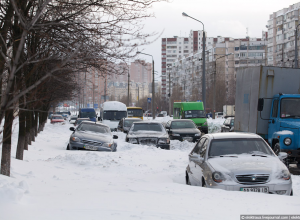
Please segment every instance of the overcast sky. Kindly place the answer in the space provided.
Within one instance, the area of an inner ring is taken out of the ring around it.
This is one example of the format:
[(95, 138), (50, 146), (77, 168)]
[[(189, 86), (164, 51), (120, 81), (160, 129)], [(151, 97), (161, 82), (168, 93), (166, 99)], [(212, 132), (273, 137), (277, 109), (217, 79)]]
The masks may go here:
[[(202, 25), (198, 22), (182, 16), (182, 12), (186, 13), (190, 16), (195, 18), (203, 22), (209, 38), (220, 36), (238, 38), (246, 37), (246, 28), (248, 28), (248, 36), (253, 37), (261, 38), (263, 31), (267, 31), (266, 25), (270, 14), (287, 7), (298, 2), (299, 1), (287, 0), (254, 0), (250, 1), (238, 0), (173, 0), (169, 3), (160, 3), (154, 4), (152, 8), (149, 12), (153, 12), (155, 14), (155, 18), (149, 18), (144, 21), (145, 25), (144, 32), (160, 32), (164, 31), (162, 35), (157, 41), (150, 45), (139, 49), (154, 56), (155, 64), (155, 68), (161, 75), (161, 38), (166, 37), (180, 36), (185, 37), (189, 35), (190, 30), (202, 30)], [(145, 59), (149, 62), (151, 62), (151, 57), (140, 55), (139, 59)]]

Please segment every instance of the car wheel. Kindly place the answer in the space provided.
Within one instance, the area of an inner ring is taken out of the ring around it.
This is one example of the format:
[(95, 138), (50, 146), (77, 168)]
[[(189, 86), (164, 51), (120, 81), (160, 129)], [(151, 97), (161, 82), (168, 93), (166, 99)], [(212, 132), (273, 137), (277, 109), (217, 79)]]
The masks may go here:
[(273, 148), (274, 153), (277, 155), (280, 153), (280, 147), (279, 143), (276, 143)]
[(203, 177), (202, 180), (202, 187), (205, 187), (206, 189), (207, 186), (205, 181)]
[(189, 177), (186, 171), (186, 185), (191, 185), (191, 183), (189, 179)]
[(70, 150), (69, 145), (68, 143), (66, 150)]
[(290, 195), (291, 196), (293, 196), (293, 190), (292, 188)]

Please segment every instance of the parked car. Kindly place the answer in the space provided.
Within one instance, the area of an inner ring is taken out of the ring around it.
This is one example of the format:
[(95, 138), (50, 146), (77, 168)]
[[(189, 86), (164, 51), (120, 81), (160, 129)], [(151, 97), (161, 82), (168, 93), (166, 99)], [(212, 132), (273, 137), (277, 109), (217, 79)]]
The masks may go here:
[(69, 120), (70, 125), (71, 124), (75, 124), (76, 120), (77, 120), (78, 116), (71, 116)]
[(185, 140), (191, 142), (195, 142), (199, 140), (201, 136), (201, 132), (200, 131), (192, 120), (188, 119), (175, 119), (168, 121), (165, 126), (165, 127), (168, 132), (171, 141), (172, 140), (178, 140), (183, 141)]
[(131, 127), (126, 137), (126, 141), (133, 144), (137, 144), (155, 146), (160, 148), (169, 150), (170, 148), (170, 141), (169, 136), (166, 130), (163, 125), (159, 122), (146, 122), (142, 121), (144, 122), (135, 122)]
[(81, 122), (86, 121), (90, 121), (90, 118), (77, 118), (77, 119), (74, 124), (74, 126), (78, 126)]
[(57, 123), (63, 123), (64, 122), (64, 118), (60, 115), (58, 115), (54, 114), (53, 116), (52, 114), (51, 121), (52, 124)]
[(186, 184), (191, 185), (235, 191), (250, 192), (266, 193), (284, 195), (292, 195), (292, 181), (289, 171), (282, 161), (288, 156), (285, 152), (280, 152), (277, 157), (268, 144), (258, 135), (250, 133), (233, 133), (217, 133), (204, 135), (198, 142), (189, 155), (189, 163), (186, 169)]
[(234, 117), (228, 117), (224, 122), (222, 126), (221, 127), (221, 132), (233, 132), (234, 130)]
[(112, 134), (109, 127), (108, 126), (101, 123), (97, 123), (90, 121), (83, 121), (77, 128), (71, 127), (70, 130), (73, 131), (72, 135), (70, 136), (69, 143), (67, 147), (67, 150), (81, 150), (104, 151), (110, 151), (115, 152), (117, 149), (117, 143), (115, 143), (113, 139), (117, 139), (119, 137), (117, 136)]
[(66, 120), (67, 120), (69, 115), (64, 113), (62, 115), (65, 121)]
[(159, 117), (165, 117), (164, 114), (160, 113), (156, 116)]
[(215, 114), (215, 118), (225, 118), (223, 116), (223, 112), (216, 112)]
[(122, 119), (121, 119), (118, 125), (118, 128), (116, 128), (120, 131), (125, 132), (123, 133), (128, 133), (128, 132), (130, 128), (134, 122), (142, 121), (142, 119), (138, 118), (124, 118)]
[(164, 115), (165, 118), (168, 114), (167, 113), (167, 111), (162, 111), (159, 113)]

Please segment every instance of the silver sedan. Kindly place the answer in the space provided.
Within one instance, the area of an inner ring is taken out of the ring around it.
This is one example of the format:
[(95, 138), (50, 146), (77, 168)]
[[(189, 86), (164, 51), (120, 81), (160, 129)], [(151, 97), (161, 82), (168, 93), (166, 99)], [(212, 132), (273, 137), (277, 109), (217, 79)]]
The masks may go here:
[(195, 146), (189, 155), (189, 163), (186, 169), (186, 184), (205, 187), (222, 189), (232, 191), (252, 192), (276, 194), (281, 195), (292, 195), (292, 180), (289, 171), (282, 161), (287, 157), (287, 153), (281, 152), (277, 157), (267, 143), (259, 136), (255, 134), (245, 133), (219, 133), (217, 134), (208, 134), (203, 136)]

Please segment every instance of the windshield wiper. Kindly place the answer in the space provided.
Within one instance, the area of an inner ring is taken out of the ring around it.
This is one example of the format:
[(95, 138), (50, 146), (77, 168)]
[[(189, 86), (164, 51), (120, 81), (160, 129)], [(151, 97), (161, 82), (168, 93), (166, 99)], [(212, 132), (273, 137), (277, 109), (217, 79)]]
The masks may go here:
[(218, 157), (237, 157), (239, 156), (233, 155), (221, 155)]
[(264, 157), (268, 157), (265, 155), (253, 154), (251, 155), (253, 156), (257, 156)]

